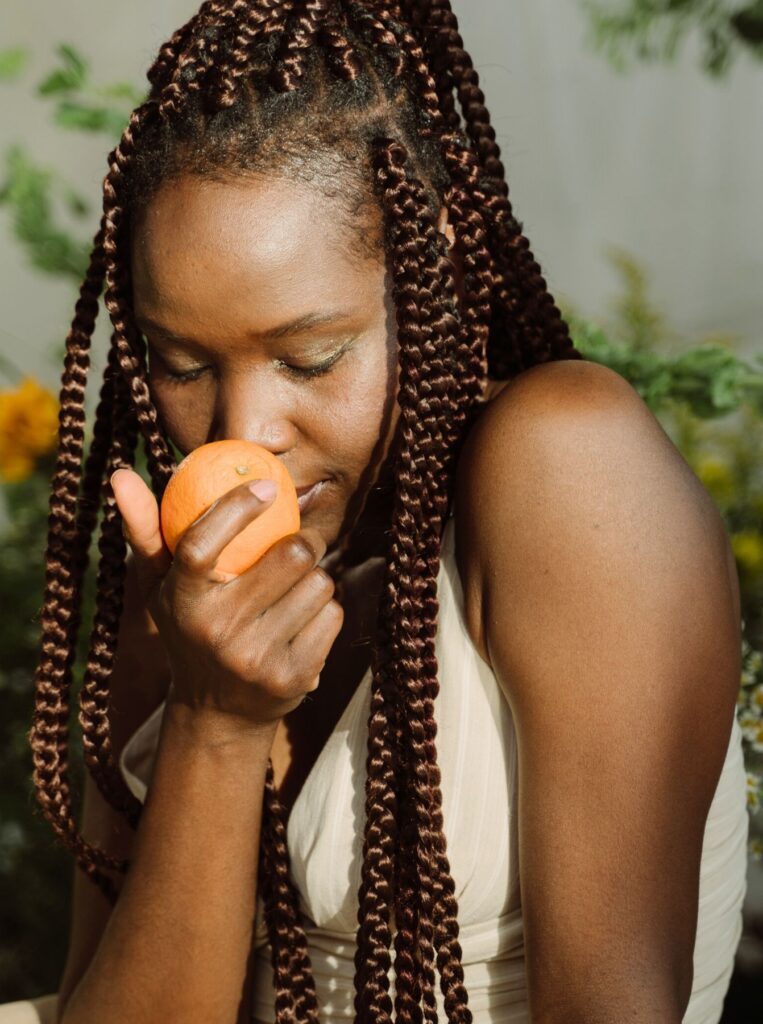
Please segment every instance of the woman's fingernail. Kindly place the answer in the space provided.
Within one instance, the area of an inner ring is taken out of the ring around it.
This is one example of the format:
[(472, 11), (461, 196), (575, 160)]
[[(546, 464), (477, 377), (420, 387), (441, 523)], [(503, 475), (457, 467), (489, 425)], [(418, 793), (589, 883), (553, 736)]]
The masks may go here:
[(119, 471), (120, 470), (117, 470), (111, 475), (110, 480), (110, 485), (113, 492), (113, 484), (114, 478)]
[(277, 486), (275, 481), (268, 479), (255, 481), (249, 484), (250, 491), (261, 501), (266, 502), (273, 498), (277, 492)]

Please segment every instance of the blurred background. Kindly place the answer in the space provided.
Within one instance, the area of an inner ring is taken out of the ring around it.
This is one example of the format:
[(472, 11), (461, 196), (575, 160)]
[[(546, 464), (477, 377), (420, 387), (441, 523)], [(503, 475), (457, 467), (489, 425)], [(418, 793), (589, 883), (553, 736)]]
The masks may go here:
[[(763, 252), (763, 132), (763, 2), (759, 0), (479, 0), (453, 0), (466, 47), (473, 57), (501, 145), (514, 208), (583, 354), (615, 368), (636, 387), (716, 501), (732, 540), (743, 596), (742, 660), (738, 712), (745, 740), (750, 818), (750, 851), (745, 926), (723, 1020), (727, 1023), (763, 1019), (763, 814), (759, 814), (763, 745)], [(9, 0), (0, 9), (0, 373), (0, 593), (5, 611), (0, 627), (0, 1002), (56, 991), (66, 952), (72, 861), (56, 844), (33, 799), (27, 731), (31, 723), (50, 480), (56, 456), (58, 397), (65, 339), (99, 213), (106, 156), (144, 90), (145, 72), (162, 41), (197, 9), (193, 0), (134, 0), (128, 5), (79, 0), (45, 7)], [(87, 409), (93, 412), (109, 339), (103, 322), (94, 340)], [(78, 749), (71, 767), (74, 792), (82, 785)], [(79, 684), (87, 635), (73, 675)], [(71, 737), (78, 742), (75, 699)]]

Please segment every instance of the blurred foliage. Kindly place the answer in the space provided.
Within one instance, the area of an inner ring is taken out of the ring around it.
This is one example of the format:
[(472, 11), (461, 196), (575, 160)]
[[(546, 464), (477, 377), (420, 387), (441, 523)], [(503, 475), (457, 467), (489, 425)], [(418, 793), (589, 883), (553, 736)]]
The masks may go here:
[[(0, 575), (0, 601), (7, 612), (0, 619), (0, 771), (3, 781), (0, 796), (0, 1002), (56, 990), (65, 959), (73, 866), (72, 857), (54, 842), (52, 830), (38, 810), (31, 781), (32, 762), (27, 736), (32, 716), (33, 679), (39, 653), (39, 619), (44, 589), (44, 549), (46, 540), (49, 491), (54, 455), (38, 456), (34, 473), (2, 488), (10, 521), (2, 536), (3, 563)], [(79, 789), (83, 772), (81, 757), (72, 757), (72, 780)], [(92, 605), (92, 582), (87, 603)]]
[(0, 81), (7, 80), (13, 80), (19, 77), (26, 65), (28, 60), (28, 52), (20, 48), (0, 50)]
[(628, 56), (641, 62), (673, 61), (680, 45), (690, 33), (699, 32), (703, 43), (702, 64), (705, 71), (716, 78), (728, 73), (738, 51), (744, 50), (763, 59), (763, 0), (750, 0), (731, 3), (727, 0), (622, 0), (617, 4), (603, 0), (580, 0), (587, 15), (594, 47), (605, 55), (616, 70), (623, 71), (628, 69)]
[[(54, 215), (54, 197), (65, 201), (70, 212), (83, 217), (88, 211), (86, 203), (72, 191), (61, 189), (57, 173), (37, 166), (20, 145), (9, 149), (5, 155), (5, 178), (0, 184), (0, 205), (6, 204), (11, 209), (16, 239), (24, 244), (31, 264), (43, 272), (71, 277), (79, 281), (84, 277), (90, 247), (71, 237), (68, 232), (57, 226)], [(54, 196), (57, 190), (61, 196)]]
[[(13, 613), (0, 620), (0, 768), (4, 782), (0, 796), (0, 1001), (40, 995), (57, 989), (65, 958), (73, 865), (71, 856), (58, 846), (34, 799), (28, 736), (32, 716), (34, 679), (37, 664), (50, 489), (58, 438), (51, 425), (57, 420), (58, 400), (5, 355), (0, 358), (0, 375), (13, 385), (0, 392), (0, 501), (5, 502), (9, 523), (2, 530), (3, 566), (0, 575), (0, 600)], [(662, 314), (650, 305), (645, 272), (625, 253), (609, 253), (623, 283), (611, 324), (593, 325), (567, 305), (564, 309), (578, 348), (586, 357), (611, 367), (634, 385), (716, 501), (729, 533), (740, 577), (743, 609), (742, 672), (738, 710), (749, 773), (748, 806), (753, 814), (761, 802), (757, 772), (763, 740), (763, 619), (763, 461), (763, 362), (750, 365), (732, 352), (733, 337), (707, 338), (690, 347), (671, 331)], [(30, 263), (46, 273), (80, 282), (89, 247), (61, 224), (60, 215), (68, 211), (76, 223), (93, 215), (87, 203), (52, 170), (41, 168), (21, 146), (7, 152), (0, 201), (12, 211), (12, 233)], [(54, 101), (53, 118), (59, 129), (103, 133), (111, 145), (140, 96), (131, 86), (92, 87), (87, 63), (73, 48), (61, 46), (58, 66), (36, 86), (42, 101)], [(76, 808), (84, 777), (77, 707), (94, 606), (95, 571), (99, 554), (94, 540), (83, 598), (82, 624), (73, 671), (70, 774)], [(23, 50), (0, 51), (0, 81), (21, 80), (28, 64)], [(135, 467), (146, 477), (145, 454), (139, 449)], [(87, 426), (85, 451), (92, 441), (92, 423)]]
[[(21, 144), (6, 151), (0, 179), (0, 206), (6, 206), (11, 214), (15, 236), (24, 249), (31, 264), (43, 272), (69, 278), (79, 283), (84, 276), (91, 247), (91, 239), (73, 237), (65, 219), (83, 222), (92, 227), (92, 211), (89, 203), (76, 189), (64, 180), (57, 169), (41, 166)], [(52, 104), (52, 120), (58, 128), (106, 135), (112, 141), (120, 136), (132, 110), (143, 98), (138, 90), (126, 83), (97, 86), (91, 82), (89, 63), (74, 47), (63, 44), (57, 48), (58, 65), (35, 86), (36, 95), (43, 101)], [(21, 49), (0, 50), (0, 80), (18, 80), (28, 64), (28, 55)]]

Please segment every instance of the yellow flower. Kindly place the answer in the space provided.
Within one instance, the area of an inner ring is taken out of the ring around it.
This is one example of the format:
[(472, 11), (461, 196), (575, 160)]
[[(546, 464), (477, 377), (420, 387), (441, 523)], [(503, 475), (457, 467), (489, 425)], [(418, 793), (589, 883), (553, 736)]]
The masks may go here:
[(746, 785), (747, 805), (748, 809), (751, 813), (755, 813), (760, 809), (761, 787), (761, 780), (760, 776), (753, 772), (748, 771), (746, 774)]
[(55, 449), (57, 443), (59, 402), (56, 397), (33, 377), (29, 376), (24, 378), (16, 390), (0, 390), (0, 475), (6, 482), (20, 482), (33, 472), (37, 458)]
[(731, 469), (717, 458), (706, 456), (700, 460), (696, 468), (697, 475), (705, 487), (720, 504), (729, 504), (733, 498), (735, 490), (735, 484)]
[(763, 536), (756, 531), (748, 529), (733, 533), (730, 539), (733, 552), (739, 564), (752, 573), (760, 572), (763, 568)]

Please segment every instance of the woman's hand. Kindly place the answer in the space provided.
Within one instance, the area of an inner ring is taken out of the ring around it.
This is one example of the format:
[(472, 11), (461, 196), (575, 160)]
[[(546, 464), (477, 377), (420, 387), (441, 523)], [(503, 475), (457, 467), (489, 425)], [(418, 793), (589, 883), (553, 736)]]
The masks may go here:
[(172, 557), (162, 538), (158, 502), (140, 476), (131, 470), (118, 470), (112, 477), (112, 488), (124, 522), (125, 537), (133, 551), (140, 590), (165, 646), (172, 671), (172, 700), (226, 722), (236, 729), (273, 724), (299, 705), (307, 692), (317, 689), (320, 673), (343, 622), (344, 610), (332, 597), (335, 587), (331, 577), (317, 566), (327, 547), (319, 531), (308, 527), (279, 540), (247, 571), (235, 578), (215, 570), (216, 561), (227, 544), (267, 507), (243, 484), (219, 498), (182, 536)]

